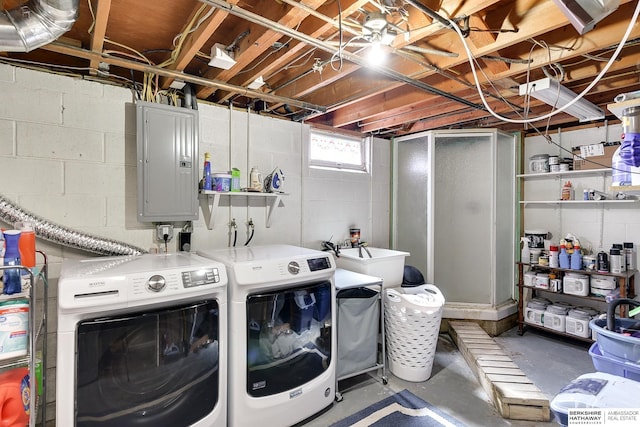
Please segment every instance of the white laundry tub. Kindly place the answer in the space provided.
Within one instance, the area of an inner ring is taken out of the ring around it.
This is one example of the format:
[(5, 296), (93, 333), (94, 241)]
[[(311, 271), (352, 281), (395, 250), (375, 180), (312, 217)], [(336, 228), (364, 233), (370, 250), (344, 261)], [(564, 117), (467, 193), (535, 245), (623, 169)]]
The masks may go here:
[(367, 247), (371, 257), (363, 247), (362, 250), (362, 258), (360, 258), (360, 248), (353, 248), (341, 249), (339, 255), (336, 259), (337, 267), (356, 272), (383, 279), (383, 287), (398, 286), (402, 284), (405, 263), (405, 259), (411, 253), (381, 248)]

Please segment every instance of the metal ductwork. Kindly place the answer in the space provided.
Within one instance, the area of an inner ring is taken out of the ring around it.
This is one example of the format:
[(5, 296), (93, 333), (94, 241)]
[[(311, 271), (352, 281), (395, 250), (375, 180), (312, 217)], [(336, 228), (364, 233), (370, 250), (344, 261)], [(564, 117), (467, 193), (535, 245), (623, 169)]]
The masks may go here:
[(31, 213), (25, 210), (20, 208), (4, 197), (0, 194), (0, 220), (12, 225), (18, 222), (31, 222), (37, 236), (46, 240), (59, 244), (93, 253), (104, 255), (139, 255), (147, 252), (143, 249), (113, 240), (101, 238), (82, 233), (48, 221), (38, 217)]
[(10, 10), (4, 10), (0, 16), (0, 51), (9, 52), (28, 52), (55, 41), (72, 27), (78, 16), (79, 0), (29, 0), (27, 3)]

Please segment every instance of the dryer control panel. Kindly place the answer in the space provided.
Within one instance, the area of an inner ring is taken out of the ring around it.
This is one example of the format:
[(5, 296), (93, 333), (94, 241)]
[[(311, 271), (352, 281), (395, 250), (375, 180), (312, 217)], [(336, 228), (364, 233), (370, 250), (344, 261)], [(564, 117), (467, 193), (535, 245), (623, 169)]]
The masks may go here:
[(220, 273), (218, 268), (205, 268), (196, 270), (183, 272), (182, 275), (183, 286), (186, 288), (197, 286), (200, 286), (208, 284), (219, 283), (220, 281)]

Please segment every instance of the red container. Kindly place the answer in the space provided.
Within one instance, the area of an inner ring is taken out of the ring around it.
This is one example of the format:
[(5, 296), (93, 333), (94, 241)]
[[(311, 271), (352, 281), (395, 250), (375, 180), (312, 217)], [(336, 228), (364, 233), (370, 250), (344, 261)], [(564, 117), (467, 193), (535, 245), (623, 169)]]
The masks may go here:
[(36, 240), (35, 233), (30, 224), (23, 223), (18, 227), (21, 231), (21, 232), (18, 244), (19, 248), (21, 263), (23, 265), (30, 268), (35, 267), (36, 263)]

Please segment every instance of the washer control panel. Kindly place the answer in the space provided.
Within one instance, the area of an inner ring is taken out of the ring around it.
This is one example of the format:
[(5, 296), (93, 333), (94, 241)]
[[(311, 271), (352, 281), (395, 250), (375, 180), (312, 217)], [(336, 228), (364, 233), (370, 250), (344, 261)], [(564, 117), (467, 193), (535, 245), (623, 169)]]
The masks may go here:
[(300, 272), (300, 267), (299, 263), (295, 261), (291, 261), (288, 265), (288, 269), (289, 273), (296, 275), (297, 274)]
[(162, 291), (165, 287), (166, 285), (166, 281), (164, 277), (160, 275), (153, 275), (147, 282), (147, 287), (150, 291), (154, 292), (158, 292)]

